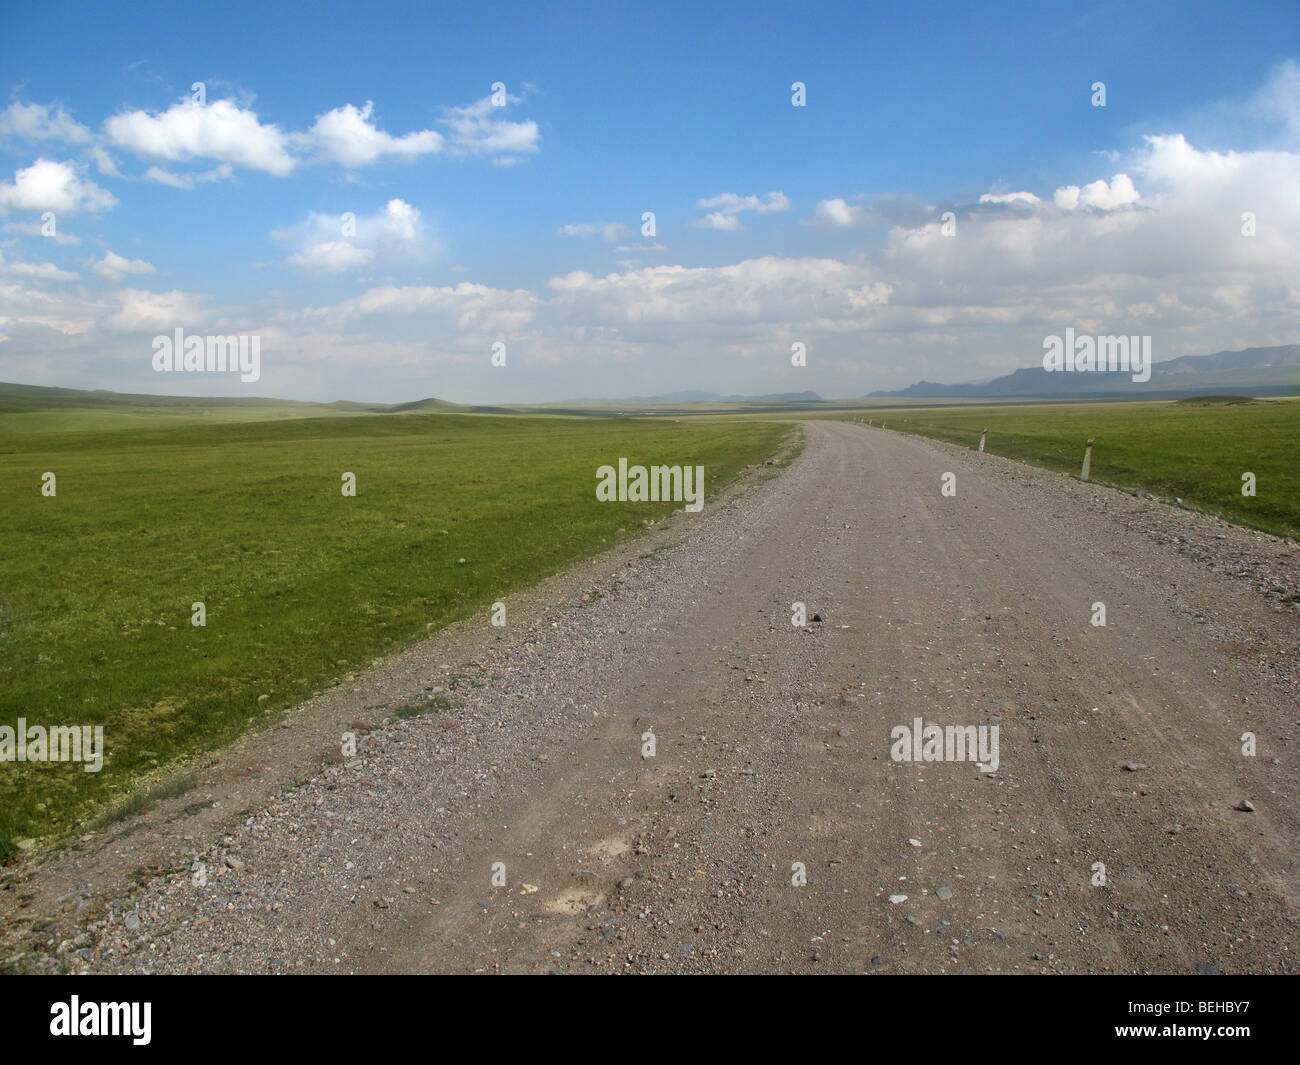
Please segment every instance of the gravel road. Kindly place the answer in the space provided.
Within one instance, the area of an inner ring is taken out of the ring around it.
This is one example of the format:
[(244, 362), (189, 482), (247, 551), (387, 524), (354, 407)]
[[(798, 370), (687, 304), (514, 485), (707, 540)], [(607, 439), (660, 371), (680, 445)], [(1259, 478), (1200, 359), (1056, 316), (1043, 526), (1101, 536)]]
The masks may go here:
[[(439, 635), (402, 660), (402, 683), (451, 703), (359, 733), (357, 757), (321, 767), (243, 816), (160, 846), (162, 874), (111, 901), (87, 925), (94, 942), (69, 956), (74, 972), (1295, 972), (1300, 698), (1297, 545), (1154, 502), (978, 453), (852, 423), (805, 422), (806, 448), (784, 473), (700, 514), (673, 517), (673, 542), (645, 557), (607, 557), (574, 571), (563, 595), (511, 614), (504, 630), (478, 620), (459, 661)], [(998, 727), (998, 768), (987, 773), (971, 761), (895, 761), (890, 730), (924, 724)], [(51, 864), (43, 875), (76, 880), (76, 856)], [(792, 603), (806, 603), (807, 625), (792, 625)], [(940, 494), (946, 472), (956, 474), (956, 496)], [(1106, 626), (1092, 625), (1095, 603), (1105, 603)], [(1243, 755), (1243, 733), (1255, 735), (1256, 754)], [(286, 729), (256, 742), (288, 742)]]

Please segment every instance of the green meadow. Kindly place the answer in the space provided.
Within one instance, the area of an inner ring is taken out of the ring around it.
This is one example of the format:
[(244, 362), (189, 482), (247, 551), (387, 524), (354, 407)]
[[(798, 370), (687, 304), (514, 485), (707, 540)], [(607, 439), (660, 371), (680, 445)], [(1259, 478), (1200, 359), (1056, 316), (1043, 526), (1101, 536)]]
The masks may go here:
[[(873, 409), (854, 412), (849, 417), (885, 421), (887, 428), (977, 448), (982, 429), (988, 428), (987, 452), (1079, 476), (1087, 440), (1095, 440), (1089, 479), (1131, 491), (1143, 491), (1250, 527), (1293, 538), (1300, 537), (1300, 399), (1248, 400), (1230, 395), (1162, 402), (1046, 404), (948, 408)], [(1256, 496), (1242, 496), (1243, 473), (1256, 475)]]
[[(0, 762), (0, 858), (14, 854), (16, 840), (60, 835), (124, 798), (143, 773), (223, 742), (429, 631), (488, 608), (522, 586), (613, 545), (681, 504), (596, 502), (596, 468), (626, 455), (631, 463), (705, 466), (707, 500), (746, 466), (770, 457), (791, 427), (751, 420), (586, 419), (415, 413), (256, 420), (265, 411), (227, 411), (213, 424), (208, 412), (69, 410), (35, 403), (0, 414), (0, 723), (104, 725), (106, 760), (98, 775), (72, 764)], [(204, 603), (206, 626), (191, 625), (192, 603)], [(356, 474), (356, 497), (342, 494), (343, 473)], [(55, 496), (41, 494), (44, 473), (55, 473)]]

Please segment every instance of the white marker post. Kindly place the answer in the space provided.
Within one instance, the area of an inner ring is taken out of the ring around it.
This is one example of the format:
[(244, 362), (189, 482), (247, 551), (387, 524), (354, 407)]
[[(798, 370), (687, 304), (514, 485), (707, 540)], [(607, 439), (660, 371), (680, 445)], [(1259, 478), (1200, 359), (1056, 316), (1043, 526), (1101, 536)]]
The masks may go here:
[(979, 453), (984, 453), (988, 431), (986, 427), (982, 432), (978, 448)]
[(1091, 456), (1094, 443), (1094, 439), (1087, 439), (1085, 454), (1083, 461), (1080, 477), (1081, 481), (1085, 482), (1089, 481)]

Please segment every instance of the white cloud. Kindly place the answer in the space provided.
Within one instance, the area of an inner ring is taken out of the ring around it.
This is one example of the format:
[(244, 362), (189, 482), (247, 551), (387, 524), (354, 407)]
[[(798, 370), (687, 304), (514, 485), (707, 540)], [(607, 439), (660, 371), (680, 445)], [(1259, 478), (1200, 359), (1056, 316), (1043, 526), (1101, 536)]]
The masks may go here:
[(374, 253), (370, 249), (358, 247), (345, 241), (329, 241), (315, 244), (289, 256), (285, 261), (290, 265), (313, 272), (322, 273), (340, 273), (353, 268), (366, 265), (373, 261)]
[(73, 164), (40, 158), (29, 167), (18, 170), (12, 183), (0, 183), (0, 209), (35, 211), (53, 211), (57, 213), (95, 212), (111, 208), (118, 202), (113, 195), (87, 179), (79, 178)]
[(559, 227), (557, 234), (584, 239), (599, 236), (606, 241), (612, 243), (620, 239), (627, 232), (627, 227), (621, 223), (572, 223)]
[(90, 130), (73, 119), (59, 106), (53, 108), (38, 104), (25, 104), (15, 101), (0, 114), (0, 135), (31, 141), (54, 141), (79, 144), (88, 142), (91, 138)]
[[(536, 296), (524, 290), (504, 290), (478, 284), (463, 282), (453, 286), (387, 286), (370, 289), (360, 296), (315, 313), (338, 328), (347, 324), (361, 325), (379, 320), (389, 327), (396, 318), (407, 319), (419, 335), (427, 334), (435, 322), (438, 334), (447, 336), (448, 342), (467, 341), (478, 351), (489, 352), (491, 341), (517, 332), (529, 325), (540, 303)], [(453, 330), (466, 336), (457, 338)]]
[[(1081, 187), (1074, 185), (1059, 187), (1054, 194), (1054, 203), (1063, 210), (1072, 211), (1081, 207), (1104, 211), (1111, 211), (1137, 203), (1141, 197), (1128, 174), (1121, 173), (1114, 176), (1109, 183), (1100, 179)], [(1032, 197), (1034, 203), (1039, 202), (1037, 197)], [(985, 197), (981, 197), (981, 202), (985, 202)], [(1028, 196), (1032, 194), (1014, 194)]]
[(819, 202), (814, 211), (814, 222), (828, 228), (856, 228), (869, 224), (872, 216), (864, 207), (850, 204), (840, 197)]
[(80, 245), (80, 238), (73, 234), (69, 234), (59, 228), (56, 221), (54, 232), (48, 235), (43, 233), (44, 224), (39, 218), (28, 221), (14, 221), (5, 223), (0, 227), (0, 231), (44, 239), (53, 240), (56, 245)]
[(1015, 205), (1023, 204), (1033, 206), (1041, 203), (1039, 197), (1032, 193), (1023, 191), (999, 194), (991, 193), (982, 194), (979, 199), (979, 203), (984, 204)]
[(937, 210), (915, 196), (888, 194), (874, 197), (869, 204), (851, 203), (842, 198), (822, 200), (816, 206), (812, 218), (803, 220), (804, 225), (827, 230), (864, 228), (871, 226), (900, 226), (906, 228), (924, 226), (935, 219)]
[(639, 332), (649, 326), (668, 326), (707, 331), (728, 323), (783, 333), (790, 328), (807, 328), (833, 321), (841, 328), (864, 327), (891, 298), (892, 286), (879, 280), (872, 268), (818, 258), (793, 259), (768, 256), (719, 267), (656, 266), (597, 277), (582, 270), (550, 279), (547, 286), (555, 293), (548, 310), (570, 320), (614, 326)]
[[(26, 349), (34, 362), (44, 363), (47, 353), (41, 342), (51, 333), (58, 334), (59, 338), (81, 335), (91, 330), (99, 309), (62, 295), (58, 296), (0, 280), (0, 328), (5, 342), (18, 337), (33, 343)], [(5, 349), (0, 349), (5, 351), (6, 367), (13, 355)]]
[(739, 216), (718, 212), (712, 212), (693, 223), (696, 227), (732, 232), (740, 230), (742, 226)]
[(739, 216), (742, 212), (750, 211), (760, 214), (789, 210), (790, 202), (782, 191), (770, 191), (762, 198), (755, 195), (741, 196), (729, 192), (698, 200), (697, 207), (714, 210), (694, 223), (698, 227), (726, 231), (735, 231), (742, 228)]
[(227, 180), (232, 176), (233, 171), (230, 164), (224, 163), (207, 171), (178, 174), (156, 166), (151, 166), (146, 170), (145, 177), (149, 180), (178, 189), (191, 190), (198, 184)]
[(0, 269), (11, 276), (29, 279), (35, 281), (69, 282), (78, 279), (77, 274), (63, 270), (48, 262), (36, 263), (17, 262), (5, 263), (0, 256)]
[(280, 176), (287, 176), (294, 169), (294, 160), (288, 150), (288, 140), (275, 124), (261, 124), (255, 112), (240, 107), (228, 100), (219, 100), (205, 105), (186, 99), (158, 115), (139, 110), (113, 115), (105, 123), (106, 134), (114, 145), (140, 156), (175, 162), (187, 162), (205, 159)]
[(102, 260), (93, 262), (91, 268), (98, 276), (112, 282), (118, 282), (132, 275), (147, 275), (155, 272), (155, 267), (147, 261), (139, 259), (127, 259), (108, 250)]
[(123, 175), (119, 171), (116, 162), (105, 149), (97, 144), (90, 149), (90, 155), (100, 173), (106, 176), (120, 179)]
[(299, 247), (285, 260), (289, 265), (314, 272), (337, 273), (379, 262), (427, 255), (439, 250), (435, 242), (426, 238), (420, 210), (399, 198), (393, 198), (375, 215), (354, 217), (346, 227), (342, 217), (311, 212), (304, 224), (291, 229), (275, 231), (271, 236)]
[(169, 331), (179, 327), (189, 330), (194, 327), (200, 313), (200, 299), (196, 295), (179, 291), (156, 293), (132, 289), (119, 292), (117, 310), (106, 318), (108, 328), (120, 332)]
[(434, 130), (423, 130), (396, 137), (380, 130), (371, 120), (374, 104), (368, 100), (361, 109), (348, 104), (320, 115), (306, 135), (302, 135), (303, 142), (315, 148), (320, 157), (329, 159), (345, 167), (352, 168), (373, 164), (386, 156), (409, 160), (440, 151), (444, 148), (444, 137)]
[(420, 231), (421, 215), (420, 211), (399, 198), (394, 198), (387, 203), (382, 214), (374, 223), (381, 240), (386, 238), (400, 242), (409, 243), (416, 240)]
[[(481, 156), (492, 155), (515, 157), (536, 153), (540, 150), (540, 132), (536, 121), (512, 121), (502, 117), (506, 108), (493, 106), (491, 97), (485, 97), (471, 104), (447, 109), (441, 123), (449, 129), (450, 150), (455, 154)], [(511, 96), (507, 98), (509, 104), (520, 102), (520, 97)], [(506, 160), (498, 159), (498, 165)]]

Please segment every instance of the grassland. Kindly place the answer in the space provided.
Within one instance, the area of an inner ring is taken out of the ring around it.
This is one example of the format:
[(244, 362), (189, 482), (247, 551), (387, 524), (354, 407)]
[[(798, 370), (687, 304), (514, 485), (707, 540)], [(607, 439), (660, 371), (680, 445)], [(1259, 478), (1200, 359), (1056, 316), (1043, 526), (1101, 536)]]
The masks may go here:
[[(1090, 480), (1134, 491), (1142, 491), (1252, 527), (1296, 539), (1300, 533), (1300, 399), (1244, 400), (1240, 397), (1217, 396), (1156, 403), (1091, 403), (945, 408), (922, 408), (855, 411), (846, 417), (885, 421), (887, 428), (975, 447), (984, 428), (990, 430), (985, 451), (1078, 476), (1087, 439), (1095, 439)], [(1242, 474), (1256, 474), (1256, 496), (1242, 496)]]
[[(122, 796), (145, 771), (216, 745), (436, 627), (488, 608), (491, 603), (576, 559), (598, 552), (672, 509), (674, 504), (597, 503), (595, 469), (626, 455), (631, 462), (704, 465), (709, 496), (745, 467), (770, 455), (790, 427), (772, 422), (527, 418), (414, 413), (279, 420), (239, 420), (206, 425), (195, 411), (152, 418), (142, 410), (44, 409), (36, 402), (0, 417), (0, 723), (104, 725), (107, 756), (102, 773), (89, 774), (72, 764), (0, 763), (0, 857), (9, 856), (20, 838), (52, 836), (76, 827), (93, 808)], [(57, 475), (55, 497), (40, 494), (45, 471)], [(205, 603), (206, 626), (191, 625), (191, 605)], [(341, 494), (343, 473), (356, 474), (356, 497)]]

